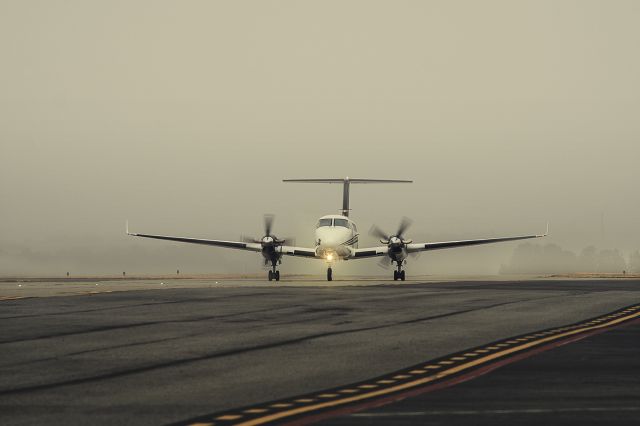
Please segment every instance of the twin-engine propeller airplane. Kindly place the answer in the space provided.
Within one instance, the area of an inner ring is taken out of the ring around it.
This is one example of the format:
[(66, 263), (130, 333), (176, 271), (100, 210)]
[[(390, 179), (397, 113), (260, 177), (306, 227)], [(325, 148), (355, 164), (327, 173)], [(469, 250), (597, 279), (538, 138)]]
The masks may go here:
[(403, 236), (410, 223), (405, 217), (395, 235), (388, 235), (375, 226), (371, 228), (371, 233), (380, 239), (381, 246), (358, 248), (358, 239), (359, 235), (356, 225), (349, 217), (349, 192), (351, 184), (396, 183), (412, 183), (408, 180), (352, 179), (348, 177), (343, 179), (287, 179), (282, 182), (343, 184), (343, 205), (340, 215), (327, 215), (319, 218), (315, 232), (315, 247), (310, 248), (288, 245), (289, 241), (285, 239), (279, 239), (271, 233), (273, 220), (273, 216), (265, 216), (265, 236), (258, 240), (234, 241), (201, 239), (148, 234), (130, 233), (127, 224), (126, 231), (128, 235), (156, 239), (214, 246), (260, 252), (264, 258), (266, 265), (271, 264), (271, 268), (268, 273), (268, 280), (280, 281), (280, 272), (276, 266), (281, 263), (282, 256), (297, 256), (325, 260), (327, 267), (327, 280), (332, 282), (332, 267), (337, 261), (378, 257), (386, 258), (388, 262), (395, 263), (394, 280), (405, 280), (405, 271), (406, 259), (410, 254), (426, 251), (543, 237), (548, 234), (548, 224), (546, 234), (453, 241), (415, 243)]

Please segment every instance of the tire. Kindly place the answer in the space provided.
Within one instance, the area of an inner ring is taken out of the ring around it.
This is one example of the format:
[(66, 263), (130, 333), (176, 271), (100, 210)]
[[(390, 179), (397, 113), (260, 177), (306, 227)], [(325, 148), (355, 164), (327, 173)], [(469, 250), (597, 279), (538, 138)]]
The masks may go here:
[(270, 269), (268, 272), (268, 280), (271, 281), (273, 280), (273, 273)]
[(393, 277), (394, 281), (398, 280), (398, 271), (395, 271), (394, 269), (393, 275), (394, 273)]
[(400, 279), (403, 281), (405, 281), (405, 271), (403, 271), (405, 270), (401, 271), (400, 275)]
[(332, 268), (328, 268), (327, 271), (327, 281), (332, 281)]
[(280, 273), (281, 272), (277, 271), (275, 273), (275, 280), (278, 281), (280, 280)]

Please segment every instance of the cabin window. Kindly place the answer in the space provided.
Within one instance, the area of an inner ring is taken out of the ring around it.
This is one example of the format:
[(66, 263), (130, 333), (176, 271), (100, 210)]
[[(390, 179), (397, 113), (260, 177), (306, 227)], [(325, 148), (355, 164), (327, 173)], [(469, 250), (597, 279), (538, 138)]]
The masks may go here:
[(335, 220), (334, 218), (334, 226), (339, 226), (347, 228), (350, 228), (348, 220), (336, 218)]
[(328, 218), (329, 219), (320, 219), (317, 226), (318, 227), (332, 226), (332, 219)]

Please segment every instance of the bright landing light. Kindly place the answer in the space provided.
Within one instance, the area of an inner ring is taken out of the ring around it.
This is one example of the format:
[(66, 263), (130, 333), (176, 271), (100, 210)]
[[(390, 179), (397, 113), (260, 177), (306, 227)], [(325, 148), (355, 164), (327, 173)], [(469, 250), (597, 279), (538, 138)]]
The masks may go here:
[(327, 260), (330, 261), (334, 260), (333, 259), (333, 255), (332, 254), (328, 254), (327, 256)]

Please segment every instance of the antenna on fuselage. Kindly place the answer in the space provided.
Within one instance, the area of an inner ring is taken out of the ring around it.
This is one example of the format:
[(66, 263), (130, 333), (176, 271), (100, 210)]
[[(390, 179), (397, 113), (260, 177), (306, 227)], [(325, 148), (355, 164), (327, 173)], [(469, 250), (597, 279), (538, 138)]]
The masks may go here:
[(349, 216), (350, 207), (349, 206), (349, 193), (351, 184), (361, 184), (384, 183), (412, 183), (412, 180), (400, 180), (378, 179), (352, 179), (348, 177), (341, 179), (284, 179), (283, 182), (306, 183), (321, 183), (336, 184), (343, 183), (343, 193), (342, 216)]

